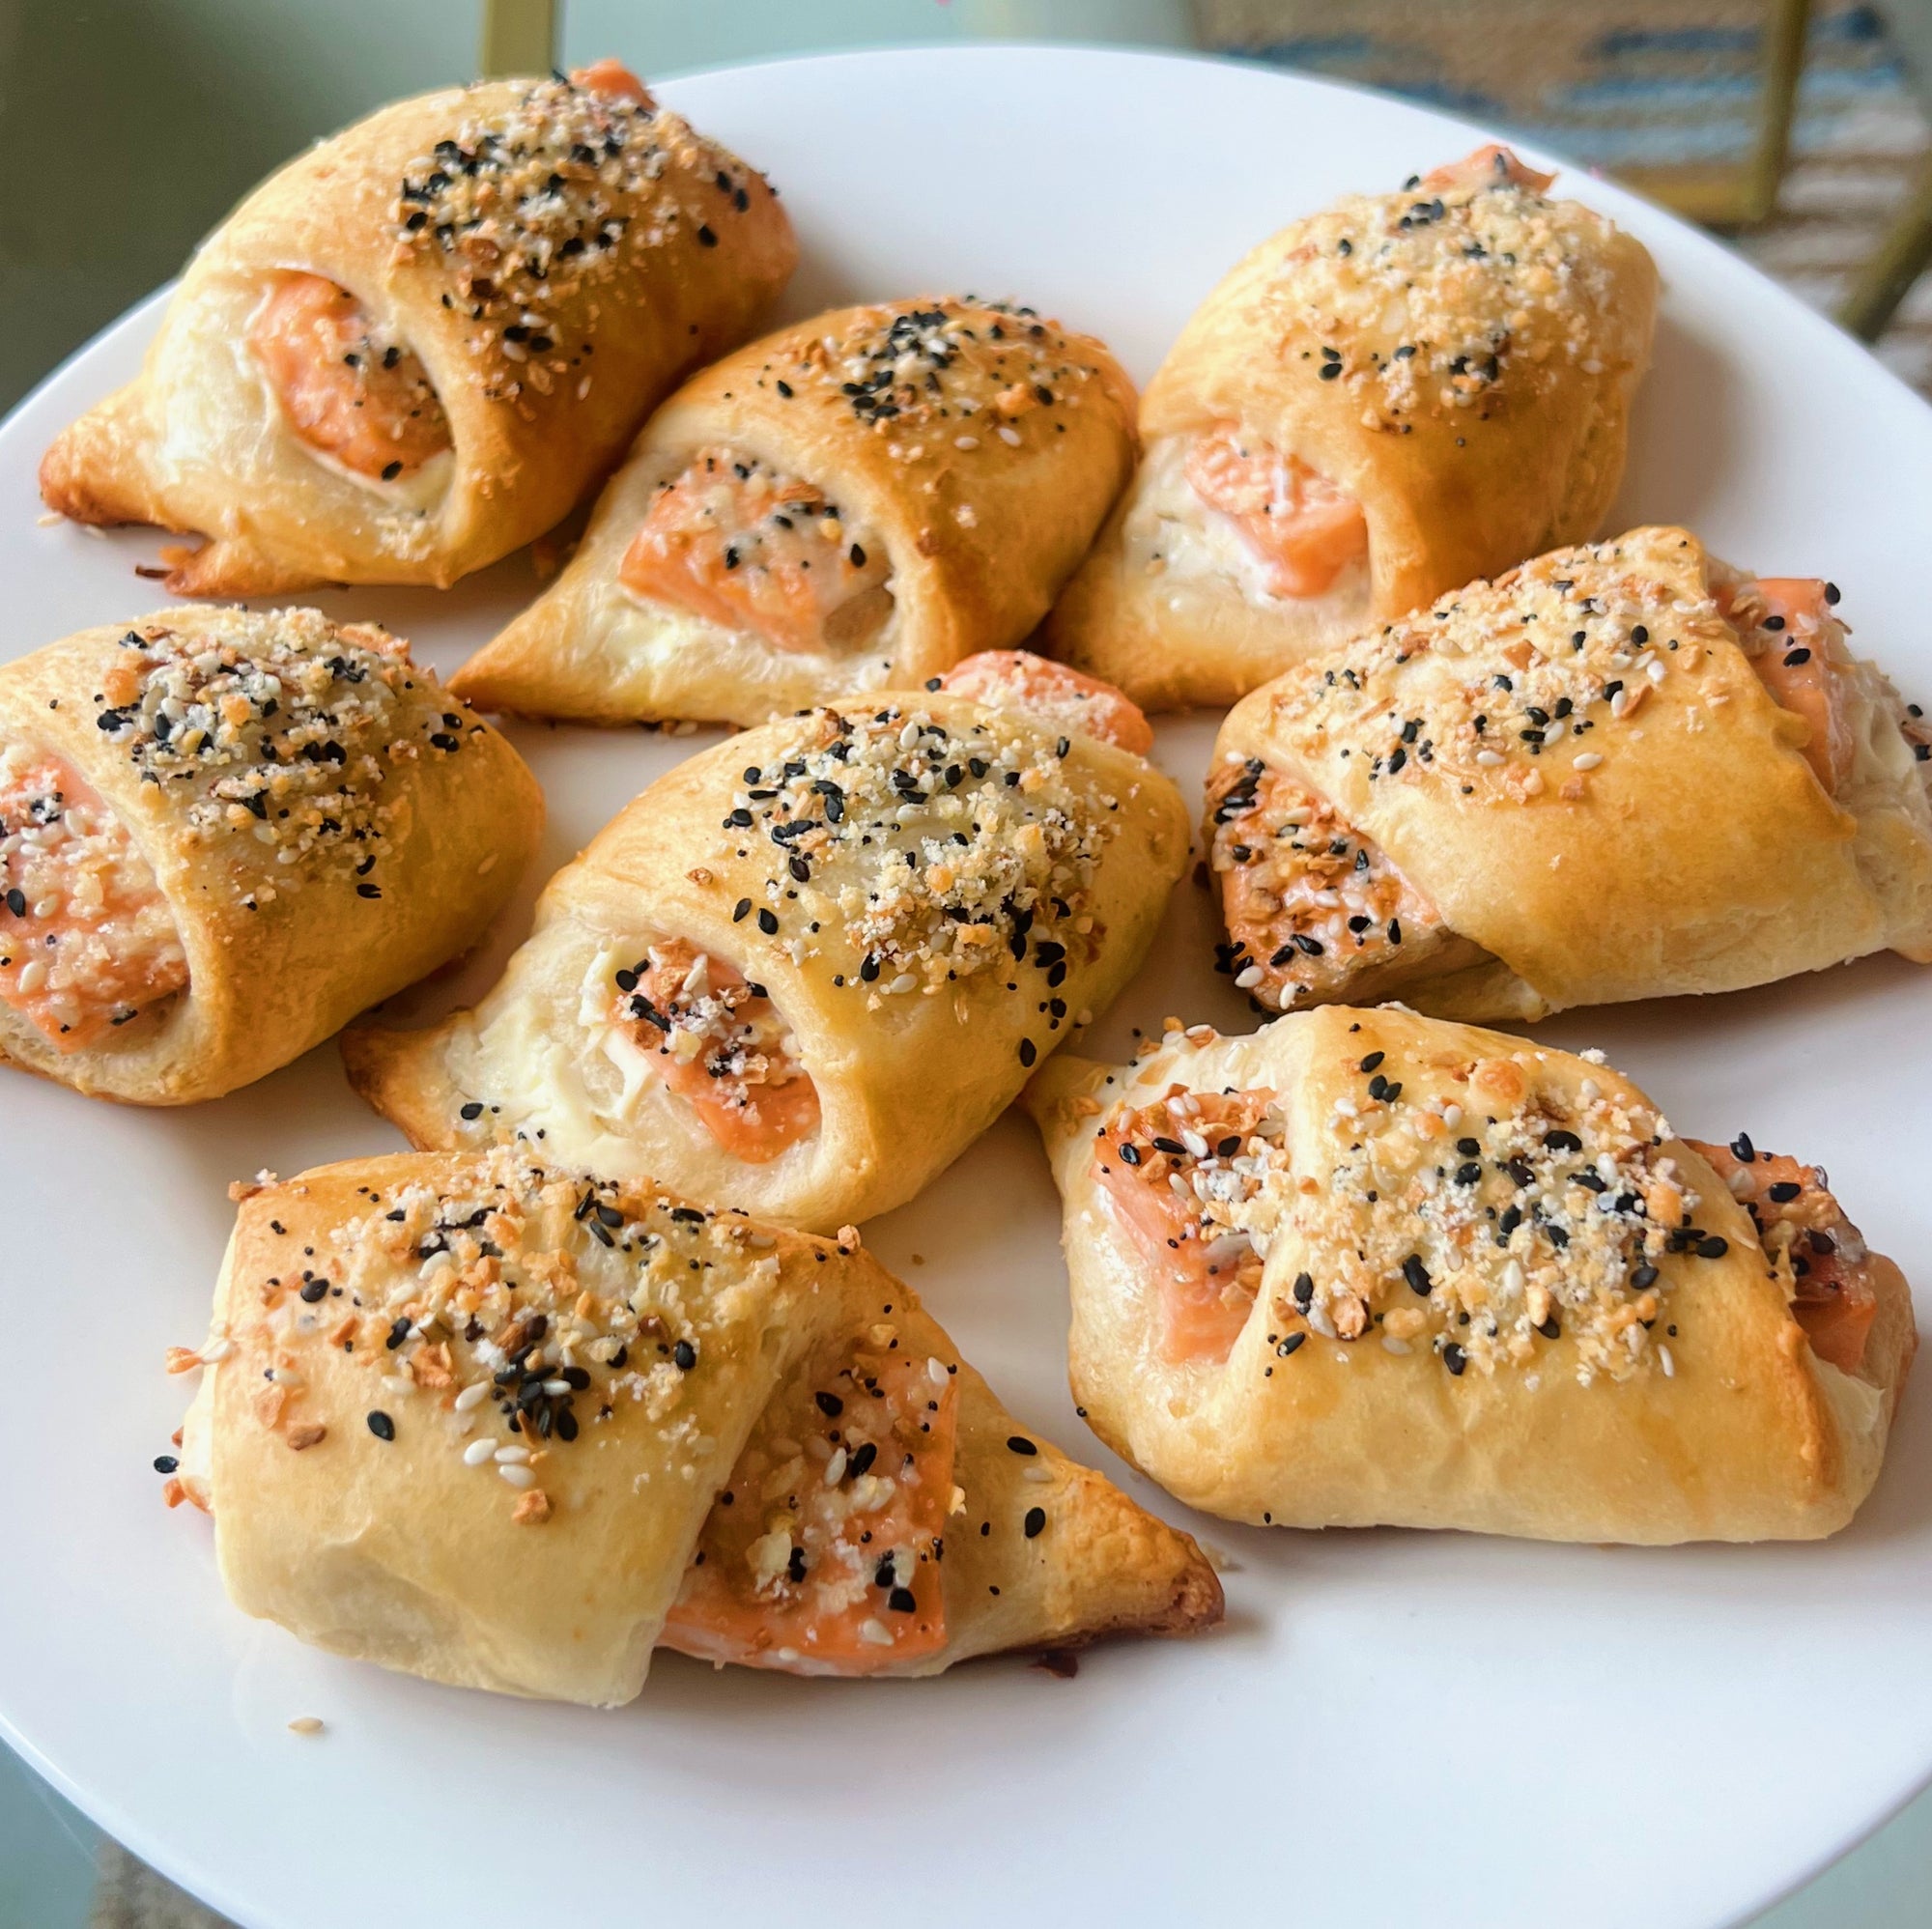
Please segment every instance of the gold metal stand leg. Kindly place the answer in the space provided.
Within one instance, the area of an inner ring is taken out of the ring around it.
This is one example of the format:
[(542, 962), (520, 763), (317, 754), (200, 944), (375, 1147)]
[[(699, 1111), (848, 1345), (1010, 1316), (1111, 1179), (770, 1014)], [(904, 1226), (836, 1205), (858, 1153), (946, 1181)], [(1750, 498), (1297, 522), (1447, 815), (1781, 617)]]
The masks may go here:
[(557, 0), (484, 0), (478, 71), (483, 78), (550, 73), (555, 63)]
[(1906, 206), (1879, 244), (1838, 310), (1838, 321), (1851, 332), (1868, 342), (1879, 337), (1920, 274), (1932, 264), (1932, 158), (1923, 165)]

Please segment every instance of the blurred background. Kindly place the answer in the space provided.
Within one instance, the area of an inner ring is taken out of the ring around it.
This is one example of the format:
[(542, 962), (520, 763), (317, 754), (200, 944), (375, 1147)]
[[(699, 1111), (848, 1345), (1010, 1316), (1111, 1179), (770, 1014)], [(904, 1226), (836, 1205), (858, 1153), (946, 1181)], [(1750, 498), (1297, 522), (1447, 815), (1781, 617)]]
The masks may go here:
[[(478, 76), (617, 56), (645, 76), (839, 47), (995, 39), (1111, 43), (1216, 53), (1407, 95), (1624, 180), (1705, 225), (1865, 340), (1907, 383), (1932, 390), (1932, 0), (0, 0), (0, 413), (124, 309), (168, 277), (239, 195), (298, 149), (392, 98)], [(213, 1918), (118, 1849), (0, 1746), (0, 1929), (220, 1929)], [(1916, 1802), (1855, 1855), (1761, 1920), (1764, 1929), (1923, 1929), (1932, 1922), (1932, 1797)]]

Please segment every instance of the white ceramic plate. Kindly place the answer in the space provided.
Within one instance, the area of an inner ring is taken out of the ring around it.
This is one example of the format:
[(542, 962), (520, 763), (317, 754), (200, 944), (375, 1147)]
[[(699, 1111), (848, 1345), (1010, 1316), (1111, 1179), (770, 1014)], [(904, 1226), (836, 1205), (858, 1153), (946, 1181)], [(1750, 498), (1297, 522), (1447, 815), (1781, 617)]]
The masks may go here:
[[(606, 1715), (447, 1691), (322, 1657), (226, 1606), (202, 1518), (163, 1511), (153, 1472), (189, 1389), (160, 1374), (163, 1347), (200, 1339), (236, 1176), (392, 1147), (325, 1049), (252, 1090), (185, 1115), (124, 1112), (0, 1073), (0, 1275), (13, 1452), (0, 1557), (0, 1732), (110, 1831), (252, 1929), (454, 1924), (529, 1915), (582, 1924), (724, 1921), (1137, 1922), (1711, 1925), (1743, 1919), (1843, 1851), (1932, 1774), (1932, 1388), (1908, 1401), (1883, 1483), (1854, 1528), (1824, 1546), (1631, 1551), (1396, 1533), (1271, 1534), (1187, 1520), (1230, 1555), (1228, 1626), (1207, 1640), (1098, 1650), (1070, 1683), (1004, 1660), (925, 1684), (806, 1684), (662, 1660), (639, 1704)], [(1109, 339), (1142, 380), (1216, 277), (1258, 238), (1345, 189), (1380, 189), (1471, 146), (1473, 130), (1406, 105), (1246, 68), (1120, 53), (988, 48), (829, 57), (715, 73), (667, 88), (670, 101), (772, 173), (799, 224), (806, 257), (789, 310), (947, 288), (1013, 295)], [(1923, 566), (1932, 515), (1932, 414), (1846, 339), (1713, 244), (1608, 185), (1564, 177), (1647, 241), (1665, 278), (1664, 319), (1617, 523), (1682, 519), (1740, 562), (1839, 581), (1861, 642), (1919, 695), (1932, 695)], [(1871, 1241), (1932, 1279), (1921, 1063), (1932, 979), (1885, 959), (1743, 996), (1570, 1016), (1543, 1035), (1604, 1046), (1690, 1132), (1755, 1137), (1828, 1164)], [(1009, 1117), (918, 1203), (868, 1229), (1021, 1415), (1179, 1517), (1086, 1436), (1064, 1389), (1065, 1290), (1053, 1192), (1030, 1127)], [(34, 465), (55, 430), (135, 368), (153, 303), (87, 349), (0, 430), (0, 567), (8, 654), (153, 607), (154, 535), (37, 526)], [(517, 733), (551, 795), (544, 874), (696, 741), (526, 727)], [(1250, 1020), (1210, 966), (1205, 901), (1183, 885), (1157, 959), (1099, 1029), (1110, 1055), (1168, 1010), (1243, 1030)], [(446, 595), (373, 590), (325, 598), (333, 612), (384, 618), (446, 670), (533, 592), (521, 556)], [(1198, 783), (1211, 722), (1164, 726), (1159, 754), (1187, 786)], [(526, 924), (534, 877), (486, 960), (417, 1004), (475, 993)]]

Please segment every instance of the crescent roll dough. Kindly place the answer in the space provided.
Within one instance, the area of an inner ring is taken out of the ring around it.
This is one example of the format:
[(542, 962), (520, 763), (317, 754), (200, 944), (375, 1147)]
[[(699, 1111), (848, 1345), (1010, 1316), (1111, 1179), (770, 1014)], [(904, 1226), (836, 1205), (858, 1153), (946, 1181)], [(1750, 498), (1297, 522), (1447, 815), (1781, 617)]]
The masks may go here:
[(1349, 196), (1264, 242), (1221, 282), (1190, 322), (1145, 393), (1139, 420), (1144, 453), (1136, 478), (1053, 614), (1047, 634), (1052, 654), (1117, 684), (1147, 708), (1230, 702), (1315, 650), (1554, 545), (1590, 537), (1610, 504), (1624, 467), (1630, 400), (1649, 356), (1658, 277), (1644, 247), (1584, 206), (1545, 196), (1549, 182), (1492, 148), (1390, 196)]
[(797, 253), (789, 223), (761, 176), (652, 102), (640, 84), (608, 63), (574, 79), (496, 80), (389, 105), (286, 165), (241, 204), (191, 261), (138, 379), (67, 430), (43, 461), (41, 489), (51, 507), (85, 523), (151, 523), (213, 538), (175, 556), (175, 593), (263, 597), (327, 581), (447, 585), (542, 534), (609, 470), (644, 415), (687, 370), (746, 337), (788, 276)]
[(343, 1041), (352, 1083), (421, 1149), (467, 1149), (516, 1138), (602, 1172), (656, 1175), (693, 1195), (820, 1231), (862, 1220), (908, 1200), (981, 1133), (1021, 1089), (1030, 1068), (1119, 992), (1141, 962), (1188, 852), (1186, 810), (1173, 785), (1137, 755), (1039, 715), (943, 692), (884, 694), (850, 711), (813, 710), (736, 736), (661, 777), (546, 887), (532, 934), (481, 1005), (423, 1033), (359, 1028)]
[(1103, 346), (1019, 308), (934, 298), (837, 310), (768, 336), (698, 374), (653, 417), (605, 494), (574, 561), (548, 593), (460, 671), (454, 685), (482, 707), (599, 722), (689, 717), (747, 723), (852, 693), (915, 686), (972, 653), (1020, 642), (1046, 613), (1129, 474), (1134, 451), (1132, 385)]
[(1194, 1027), (1128, 1067), (1056, 1059), (1029, 1091), (1065, 1198), (1073, 1392), (1099, 1436), (1185, 1502), (1233, 1519), (1309, 1527), (1387, 1523), (1565, 1540), (1654, 1544), (1818, 1538), (1846, 1525), (1877, 1478), (1896, 1398), (1917, 1345), (1909, 1291), (1895, 1265), (1866, 1250), (1815, 1172), (1738, 1141), (1729, 1149), (1679, 1141), (1644, 1094), (1603, 1064), (1406, 1011), (1331, 1008), (1285, 1017), (1245, 1038)]
[(1240, 703), (1224, 722), (1208, 787), (1210, 864), (1231, 931), (1220, 963), (1265, 1007), (1399, 996), (1437, 1016), (1532, 1019), (1568, 1006), (1741, 988), (1888, 949), (1932, 958), (1932, 814), (1926, 727), (1874, 666), (1851, 658), (1829, 583), (1750, 577), (1714, 561), (1685, 530), (1647, 528), (1611, 542), (1549, 554), (1289, 671)]
[(212, 1510), (222, 1576), (235, 1604), (327, 1650), (449, 1684), (603, 1706), (629, 1701), (641, 1689), (654, 1646), (796, 1674), (927, 1676), (972, 1656), (1017, 1647), (1068, 1647), (1112, 1632), (1184, 1633), (1220, 1619), (1222, 1591), (1196, 1546), (1017, 1424), (905, 1287), (848, 1238), (837, 1245), (691, 1206), (648, 1181), (621, 1185), (556, 1168), (518, 1147), (467, 1155), (403, 1154), (348, 1162), (246, 1191), (217, 1290), (211, 1340), (169, 1365), (204, 1372), (184, 1433), (180, 1480), (168, 1492)]
[(297, 1058), (364, 1009), (469, 947), (507, 897), (534, 848), (544, 813), (539, 786), (510, 745), (410, 659), (407, 645), (372, 625), (336, 626), (316, 611), (190, 608), (85, 631), (0, 667), (0, 1059), (95, 1095), (146, 1104), (180, 1104), (224, 1094)]

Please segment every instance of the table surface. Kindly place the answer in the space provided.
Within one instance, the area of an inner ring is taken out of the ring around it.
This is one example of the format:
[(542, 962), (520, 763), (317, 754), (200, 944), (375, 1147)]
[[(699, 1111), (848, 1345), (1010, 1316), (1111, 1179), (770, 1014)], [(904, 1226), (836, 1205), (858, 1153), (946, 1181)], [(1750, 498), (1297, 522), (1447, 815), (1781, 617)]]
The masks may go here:
[[(935, 0), (935, 5), (895, 9), (890, 36), (872, 0), (835, 0), (810, 10), (749, 4), (730, 10), (658, 4), (613, 8), (583, 0), (571, 11), (563, 53), (571, 61), (612, 50), (659, 75), (763, 53), (791, 52), (874, 40), (1042, 37), (1176, 44), (1189, 38), (1185, 5), (1141, 0), (1123, 6), (1086, 0)], [(0, 1929), (78, 1929), (90, 1920), (99, 1832), (0, 1745)], [(1915, 1929), (1926, 1920), (1925, 1895), (1932, 1886), (1932, 1792), (1910, 1804), (1855, 1853), (1760, 1920), (1760, 1929)]]

